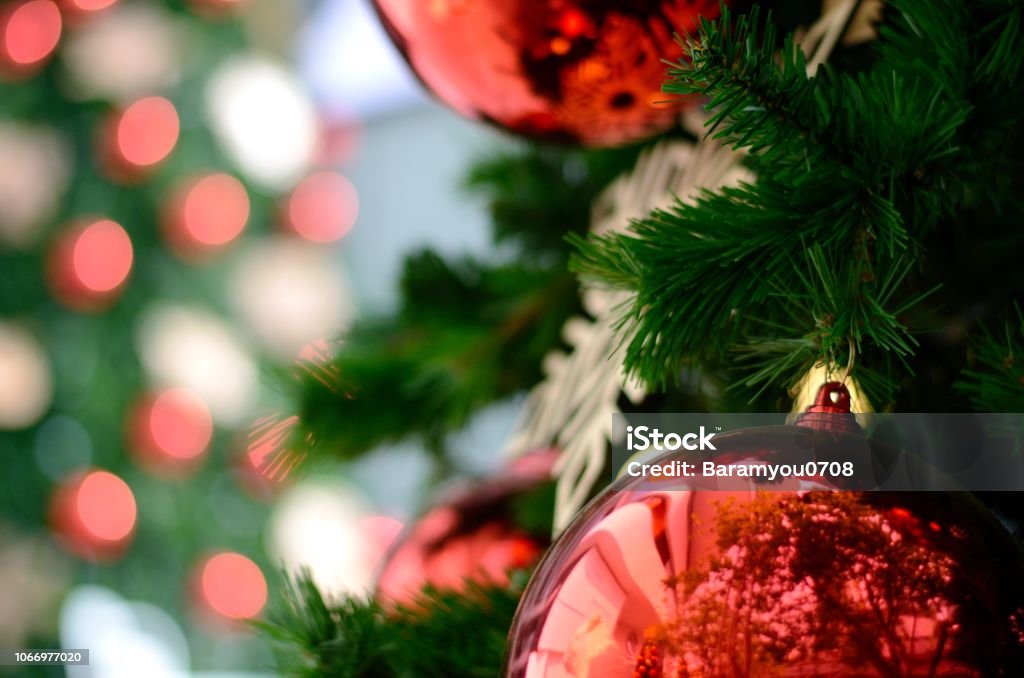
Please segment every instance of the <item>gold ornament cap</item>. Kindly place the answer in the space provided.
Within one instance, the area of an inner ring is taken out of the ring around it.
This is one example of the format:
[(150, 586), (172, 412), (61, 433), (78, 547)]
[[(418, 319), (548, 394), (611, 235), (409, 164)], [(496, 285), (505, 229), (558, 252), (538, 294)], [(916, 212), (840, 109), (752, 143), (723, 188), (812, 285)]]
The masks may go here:
[(858, 434), (863, 432), (851, 410), (851, 394), (844, 383), (833, 381), (821, 385), (814, 403), (810, 406), (793, 421), (793, 425), (838, 433)]

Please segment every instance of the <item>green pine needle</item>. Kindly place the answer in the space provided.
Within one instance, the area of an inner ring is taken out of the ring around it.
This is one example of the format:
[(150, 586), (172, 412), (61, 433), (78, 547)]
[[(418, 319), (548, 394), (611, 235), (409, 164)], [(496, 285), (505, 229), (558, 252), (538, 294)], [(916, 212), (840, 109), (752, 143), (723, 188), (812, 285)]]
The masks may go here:
[(673, 65), (664, 91), (704, 97), (709, 111), (708, 134), (746, 152), (757, 183), (703, 193), (693, 204), (678, 203), (634, 223), (628, 233), (574, 239), (573, 268), (589, 281), (629, 291), (634, 295), (619, 324), (630, 338), (624, 347), (624, 362), (631, 373), (656, 386), (672, 383), (687, 362), (731, 363), (742, 371), (737, 385), (758, 394), (770, 386), (786, 386), (815, 364), (840, 361), (853, 344), (858, 352), (858, 380), (890, 386), (875, 393), (883, 406), (893, 396), (894, 367), (910, 375), (919, 347), (915, 324), (923, 301), (937, 294), (943, 280), (921, 276), (931, 239), (943, 237), (939, 228), (973, 205), (1015, 202), (999, 170), (1020, 164), (1016, 130), (1024, 43), (1010, 28), (1021, 21), (1017, 3), (952, 0), (897, 0), (891, 4), (870, 68), (853, 75), (824, 66), (808, 77), (804, 57), (790, 37), (783, 38), (758, 8), (736, 18), (726, 9), (717, 21), (702, 21), (699, 31), (684, 41), (691, 58)]
[(514, 573), (512, 585), (501, 587), (467, 582), (462, 593), (427, 588), (413, 604), (388, 608), (368, 598), (352, 596), (330, 601), (319, 591), (307, 572), (292, 581), (265, 621), (255, 625), (275, 645), (279, 671), (294, 678), (312, 678), (316, 676), (336, 676), (340, 678), (491, 678), (500, 674), (508, 631), (522, 590), (523, 576)]

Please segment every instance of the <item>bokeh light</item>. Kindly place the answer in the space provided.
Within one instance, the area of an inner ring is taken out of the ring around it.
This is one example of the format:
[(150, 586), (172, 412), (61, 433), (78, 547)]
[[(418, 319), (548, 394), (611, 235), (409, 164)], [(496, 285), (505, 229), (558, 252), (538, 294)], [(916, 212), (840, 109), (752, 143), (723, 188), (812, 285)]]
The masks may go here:
[(160, 163), (168, 157), (176, 145), (180, 130), (180, 122), (174, 105), (166, 98), (155, 96), (140, 99), (128, 105), (112, 116), (102, 128), (100, 139), (100, 153), (104, 171), (113, 179), (123, 183), (133, 183), (145, 178)]
[(338, 337), (348, 328), (355, 314), (355, 304), (350, 285), (338, 260), (322, 247), (293, 238), (280, 237), (266, 239), (251, 245), (239, 259), (230, 279), (230, 290), (232, 306), (261, 345), (271, 356), (283, 362), (292, 362), (306, 344), (327, 337)]
[(166, 158), (176, 144), (179, 131), (179, 122), (176, 110), (171, 102), (161, 97), (148, 97), (131, 104), (121, 113), (117, 126), (117, 145), (125, 162), (142, 167), (153, 165)]
[(92, 311), (103, 310), (117, 297), (132, 268), (133, 260), (133, 248), (130, 238), (121, 225), (109, 219), (97, 219), (72, 228), (60, 236), (51, 251), (49, 266), (49, 280), (55, 297), (68, 307), (82, 311)]
[(116, 591), (96, 584), (81, 583), (66, 593), (60, 605), (59, 636), (60, 646), (68, 648), (89, 648), (89, 667), (68, 667), (66, 678), (182, 678), (193, 675), (189, 670), (191, 663), (188, 641), (178, 621), (164, 610), (150, 603), (126, 599)]
[(161, 3), (122, 3), (108, 11), (91, 16), (69, 32), (61, 46), (60, 64), (66, 77), (68, 94), (76, 100), (102, 99), (124, 104), (156, 92), (165, 91), (179, 80), (182, 68), (182, 56), (186, 46), (186, 36), (177, 16)]
[(306, 172), (317, 150), (319, 129), (315, 107), (304, 89), (287, 69), (263, 57), (249, 56), (235, 58), (222, 65), (210, 80), (206, 92), (206, 106), (211, 125), (223, 148), (247, 177), (269, 189), (280, 190), (292, 188)]
[(30, 0), (29, 2), (15, 3), (0, 9), (0, 60), (9, 72), (15, 75), (30, 72), (47, 60), (52, 54), (60, 39), (62, 28), (62, 20), (60, 12), (56, 4), (50, 0)]
[(165, 235), (171, 246), (183, 257), (190, 258), (224, 247), (236, 239), (246, 227), (250, 212), (249, 196), (241, 182), (231, 175), (223, 173), (213, 173), (188, 182), (176, 192), (166, 207), (163, 223)]
[(62, 0), (64, 5), (68, 11), (75, 12), (85, 12), (83, 13), (95, 12), (109, 8), (115, 4), (118, 0)]
[(370, 515), (367, 503), (357, 488), (344, 482), (306, 481), (292, 487), (280, 497), (269, 525), (267, 542), (270, 557), (283, 563), (285, 570), (295, 574), (301, 569), (307, 569), (317, 586), (328, 595), (362, 594), (371, 589), (375, 569), (386, 550), (402, 529), (401, 522), (391, 517)]
[(254, 618), (262, 611), (267, 599), (267, 585), (263, 574), (257, 565), (250, 559), (238, 553), (230, 552), (223, 552), (212, 556), (203, 562), (199, 569), (198, 580), (199, 605), (204, 610), (229, 620), (242, 620)]
[(196, 470), (209, 446), (213, 435), (213, 421), (209, 410), (200, 398), (185, 388), (171, 388), (157, 394), (143, 397), (130, 414), (127, 429), (129, 448), (138, 463), (150, 472), (163, 477), (174, 477), (186, 475)]
[(0, 120), (0, 186), (0, 244), (26, 249), (35, 244), (45, 227), (58, 208), (58, 202), (66, 187), (71, 171), (70, 152), (65, 137), (52, 127), (35, 124), (14, 123)]
[(206, 404), (215, 421), (228, 425), (240, 424), (249, 414), (250, 407), (259, 394), (259, 381), (257, 368), (245, 345), (234, 329), (215, 314), (202, 308), (165, 303), (152, 307), (146, 311), (138, 327), (136, 341), (139, 355), (152, 383), (159, 388), (185, 388), (197, 395)]
[(313, 174), (302, 181), (294, 190), (288, 200), (286, 210), (286, 222), (290, 229), (303, 238), (313, 242), (326, 243), (338, 240), (345, 236), (356, 222), (359, 206), (357, 191), (352, 182), (342, 175), (332, 172), (325, 171)]
[(83, 286), (92, 291), (100, 293), (110, 292), (122, 284), (130, 271), (133, 257), (132, 244), (127, 234), (119, 224), (110, 220), (100, 220), (86, 227), (76, 241), (73, 252), (73, 265), (77, 276)]
[(51, 507), (51, 521), (63, 545), (78, 556), (90, 560), (105, 561), (114, 559), (122, 554), (133, 536), (137, 514), (136, 502), (131, 489), (121, 478), (107, 471), (94, 469), (77, 473), (60, 485), (53, 496)]
[(134, 529), (136, 514), (136, 508), (133, 494), (125, 482), (111, 473), (103, 471), (96, 471), (84, 477), (78, 488), (75, 505), (83, 525), (90, 533), (99, 539), (109, 541), (120, 541), (126, 539)]
[(12, 430), (25, 428), (36, 423), (48, 411), (53, 395), (53, 381), (47, 356), (37, 340), (26, 330), (17, 324), (0, 321), (0, 430)]
[[(0, 528), (0, 577), (3, 582), (3, 593), (0, 597), (0, 644), (4, 647), (30, 647), (42, 628), (52, 628), (53, 613), (61, 604), (71, 583), (73, 566), (72, 559), (56, 547), (49, 535), (42, 531), (25, 531), (12, 526), (6, 519)], [(14, 672), (4, 670), (4, 675), (24, 675), (26, 671)]]

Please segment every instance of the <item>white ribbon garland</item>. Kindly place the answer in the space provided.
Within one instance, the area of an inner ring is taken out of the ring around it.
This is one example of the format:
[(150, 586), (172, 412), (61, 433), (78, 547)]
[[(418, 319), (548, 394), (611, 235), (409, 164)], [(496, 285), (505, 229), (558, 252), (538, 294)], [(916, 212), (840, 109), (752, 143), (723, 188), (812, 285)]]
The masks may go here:
[[(534, 388), (527, 399), (524, 418), (505, 450), (511, 457), (553, 445), (562, 451), (553, 471), (557, 479), (553, 534), (557, 536), (571, 521), (589, 497), (605, 464), (607, 447), (612, 435), (612, 414), (616, 412), (620, 393), (638, 404), (646, 394), (641, 384), (626, 376), (618, 348), (632, 338), (613, 327), (622, 307), (632, 301), (631, 293), (592, 287), (584, 292), (583, 305), (590, 318), (575, 317), (567, 321), (562, 334), (572, 353), (549, 353), (544, 362), (545, 379)], [(591, 231), (596, 234), (627, 231), (630, 221), (647, 216), (652, 210), (670, 207), (676, 199), (691, 204), (703, 190), (716, 190), (755, 179), (740, 163), (742, 155), (705, 136), (696, 144), (678, 141), (666, 141), (641, 154), (632, 172), (617, 179), (594, 205)], [(841, 0), (819, 19), (801, 38), (801, 45), (807, 55), (807, 70), (810, 75), (826, 60), (860, 3), (856, 0)], [(683, 122), (699, 136), (703, 133), (703, 114), (690, 113)]]

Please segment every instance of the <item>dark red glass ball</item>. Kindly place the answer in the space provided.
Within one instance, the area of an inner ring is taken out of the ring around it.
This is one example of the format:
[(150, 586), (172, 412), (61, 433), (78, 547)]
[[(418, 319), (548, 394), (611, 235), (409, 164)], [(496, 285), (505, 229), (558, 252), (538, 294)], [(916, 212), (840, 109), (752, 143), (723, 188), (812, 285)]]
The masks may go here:
[(388, 33), (421, 82), (442, 101), (468, 118), (486, 121), (511, 132), (536, 139), (570, 142), (593, 147), (608, 147), (641, 140), (664, 131), (674, 125), (683, 103), (660, 92), (667, 68), (664, 60), (677, 61), (684, 53), (675, 36), (694, 31), (698, 16), (713, 18), (719, 14), (719, 0), (373, 0)]
[[(622, 677), (711, 678), (768, 676), (835, 677), (1019, 677), (1024, 666), (1024, 555), (1018, 543), (983, 505), (966, 492), (855, 492), (809, 478), (791, 478), (773, 486), (743, 481), (732, 482), (727, 491), (685, 485), (689, 480), (623, 476), (586, 508), (552, 547), (538, 567), (522, 599), (510, 634), (506, 678)], [(831, 425), (759, 427), (717, 436), (718, 459), (763, 460), (785, 456), (789, 444), (831, 457), (859, 449), (855, 435)]]
[(522, 518), (525, 512), (540, 512), (542, 516), (550, 508), (543, 506), (554, 496), (550, 473), (558, 452), (545, 450), (532, 453), (516, 460), (496, 476), (449, 490), (400, 536), (385, 557), (379, 570), (375, 594), (377, 599), (385, 603), (413, 604), (426, 587), (450, 591), (461, 591), (471, 582), (484, 585), (506, 586), (512, 571), (530, 568), (538, 561), (550, 542), (548, 525), (525, 524)]

